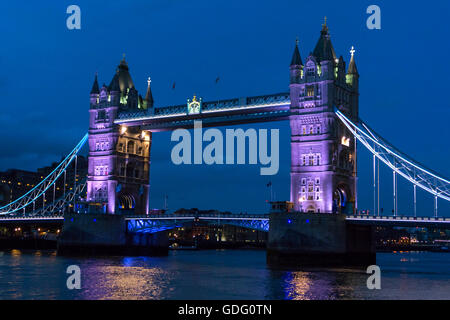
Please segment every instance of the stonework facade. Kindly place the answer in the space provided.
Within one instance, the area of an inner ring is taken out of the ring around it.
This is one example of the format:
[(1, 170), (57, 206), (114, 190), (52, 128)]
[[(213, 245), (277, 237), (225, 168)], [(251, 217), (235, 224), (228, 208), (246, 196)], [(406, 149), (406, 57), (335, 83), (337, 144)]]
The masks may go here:
[(125, 213), (130, 214), (147, 214), (149, 209), (149, 180), (151, 133), (143, 131), (138, 127), (127, 127), (116, 125), (114, 122), (119, 112), (124, 111), (145, 110), (154, 106), (149, 81), (145, 100), (140, 96), (135, 88), (129, 72), (127, 63), (122, 60), (109, 86), (103, 85), (100, 89), (96, 77), (91, 91), (90, 99), (89, 152), (89, 164), (87, 188), (87, 200), (90, 205), (90, 210), (113, 214)]
[(334, 113), (336, 107), (354, 121), (358, 118), (358, 75), (352, 49), (348, 71), (342, 56), (337, 58), (333, 48), (327, 26), (323, 24), (320, 37), (314, 51), (302, 62), (297, 43), (292, 59), (290, 69), (290, 88), (291, 110), (290, 120), (291, 134), (291, 200), (294, 204), (294, 210), (305, 212), (332, 212), (353, 213), (357, 206), (356, 181), (356, 147), (354, 139)]

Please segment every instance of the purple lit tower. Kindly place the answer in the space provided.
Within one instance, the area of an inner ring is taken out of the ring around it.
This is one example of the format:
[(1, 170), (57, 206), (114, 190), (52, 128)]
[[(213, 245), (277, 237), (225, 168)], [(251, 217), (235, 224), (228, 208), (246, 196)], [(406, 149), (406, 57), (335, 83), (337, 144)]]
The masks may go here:
[(90, 212), (103, 212), (111, 214), (129, 213), (147, 214), (149, 209), (149, 179), (151, 132), (142, 131), (139, 127), (129, 128), (117, 125), (113, 122), (121, 112), (128, 112), (151, 111), (153, 107), (153, 99), (150, 87), (150, 78), (148, 82), (146, 97), (142, 99), (135, 88), (126, 62), (124, 58), (118, 66), (117, 71), (108, 87), (104, 85), (99, 89), (97, 74), (90, 94), (89, 161), (87, 189), (87, 198)]
[(290, 88), (291, 110), (290, 122), (291, 132), (291, 200), (296, 211), (309, 212), (328, 212), (355, 213), (357, 206), (356, 184), (357, 180), (356, 169), (356, 144), (351, 134), (338, 119), (334, 112), (335, 106), (354, 121), (358, 118), (358, 85), (359, 77), (353, 55), (354, 51), (352, 46), (350, 63), (347, 71), (342, 56), (337, 58), (331, 42), (326, 21), (322, 26), (320, 37), (314, 50), (303, 64), (299, 51), (297, 42), (292, 59), (290, 69)]

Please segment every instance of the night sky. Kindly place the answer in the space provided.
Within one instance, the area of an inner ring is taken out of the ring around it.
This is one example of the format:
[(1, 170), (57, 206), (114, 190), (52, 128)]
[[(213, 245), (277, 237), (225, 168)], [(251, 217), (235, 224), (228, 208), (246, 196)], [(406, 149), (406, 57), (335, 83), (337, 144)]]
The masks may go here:
[[(374, 1), (234, 1), (187, 1), (165, 0), (143, 1), (76, 1), (6, 2), (0, 10), (2, 38), (0, 56), (1, 129), (0, 170), (11, 168), (31, 170), (48, 165), (70, 151), (88, 129), (89, 94), (95, 73), (99, 73), (99, 82), (109, 84), (124, 52), (136, 87), (145, 96), (148, 75), (152, 77), (152, 89), (156, 107), (183, 103), (195, 93), (206, 101), (289, 91), (289, 65), (297, 35), (303, 62), (314, 48), (319, 36), (323, 17), (327, 16), (332, 41), (337, 55), (342, 55), (348, 64), (350, 47), (354, 44), (356, 61), (360, 77), (360, 116), (394, 145), (415, 159), (445, 176), (450, 176), (449, 119), (450, 114), (449, 89), (450, 66), (447, 16), (450, 11), (450, 1), (428, 1), (426, 5), (395, 1), (375, 1), (381, 9), (381, 30), (369, 30), (366, 26), (366, 9)], [(168, 195), (170, 209), (198, 207), (241, 212), (266, 212), (270, 192), (266, 185), (271, 180), (276, 199), (289, 200), (290, 147), (288, 122), (275, 122), (267, 124), (252, 124), (241, 128), (280, 128), (280, 172), (274, 176), (259, 176), (259, 165), (242, 166), (173, 165), (170, 160), (171, 147), (170, 132), (153, 134), (151, 174), (151, 207), (162, 207), (164, 195)], [(361, 147), (359, 158), (359, 209), (372, 208), (371, 156)], [(392, 209), (392, 173), (385, 168), (382, 172), (382, 206), (387, 212)], [(412, 212), (412, 187), (400, 178), (399, 212)], [(66, 8), (73, 3), (81, 7), (81, 30), (67, 30), (66, 25)], [(422, 192), (419, 196), (420, 215), (432, 214), (433, 199)], [(439, 201), (440, 212), (450, 214), (450, 206)]]

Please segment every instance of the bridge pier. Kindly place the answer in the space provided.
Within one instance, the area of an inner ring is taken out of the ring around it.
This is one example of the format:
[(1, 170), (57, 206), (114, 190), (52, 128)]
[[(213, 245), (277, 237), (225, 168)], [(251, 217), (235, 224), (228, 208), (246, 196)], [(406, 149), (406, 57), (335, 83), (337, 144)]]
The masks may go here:
[(296, 266), (301, 267), (305, 266), (324, 267), (353, 266), (365, 267), (376, 263), (376, 257), (372, 226), (357, 226), (348, 224), (344, 214), (310, 213), (292, 212), (272, 212), (270, 216), (270, 225), (267, 249), (267, 262), (269, 266)]
[(58, 240), (57, 249), (59, 255), (113, 255), (117, 254), (124, 255), (168, 255), (168, 240), (166, 232), (162, 232), (151, 234), (128, 233), (125, 217), (120, 215), (100, 214), (67, 214), (65, 217), (61, 235)]

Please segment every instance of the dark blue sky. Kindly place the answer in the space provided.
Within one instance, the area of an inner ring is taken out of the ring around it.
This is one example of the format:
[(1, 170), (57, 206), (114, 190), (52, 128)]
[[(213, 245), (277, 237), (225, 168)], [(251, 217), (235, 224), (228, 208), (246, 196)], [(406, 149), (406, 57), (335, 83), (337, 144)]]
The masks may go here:
[[(395, 1), (376, 1), (381, 8), (382, 30), (366, 29), (366, 9), (373, 1), (193, 1), (158, 0), (154, 1), (44, 1), (24, 3), (6, 2), (0, 11), (2, 36), (0, 56), (1, 127), (0, 170), (10, 168), (35, 169), (58, 159), (75, 145), (88, 128), (89, 93), (95, 72), (98, 71), (100, 84), (109, 83), (124, 52), (135, 84), (141, 92), (145, 90), (147, 77), (152, 76), (152, 88), (156, 106), (183, 103), (195, 93), (207, 100), (274, 93), (288, 90), (289, 64), (296, 36), (300, 38), (300, 51), (303, 59), (312, 51), (318, 38), (321, 25), (326, 15), (336, 53), (349, 60), (349, 48), (354, 44), (360, 80), (360, 115), (376, 130), (409, 155), (446, 176), (450, 176), (449, 162), (450, 158), (448, 119), (450, 115), (448, 93), (450, 69), (447, 17), (450, 7), (447, 1), (429, 1), (426, 5)], [(289, 169), (290, 155), (288, 123), (278, 123), (250, 125), (257, 128), (281, 128), (281, 167), (278, 175), (270, 177), (259, 176), (259, 166), (175, 166), (170, 161), (170, 133), (155, 133), (152, 151), (151, 184), (151, 201), (153, 207), (163, 206), (163, 194), (168, 194), (170, 208), (189, 207), (228, 209), (234, 211), (264, 211), (268, 194), (266, 183), (272, 180), (277, 199), (289, 199)], [(359, 157), (360, 177), (359, 182), (360, 208), (370, 208), (372, 203), (371, 174), (371, 157), (362, 149)], [(66, 7), (72, 4), (80, 5), (82, 15), (81, 30), (66, 29)], [(386, 170), (382, 173), (383, 207), (392, 209), (392, 175)], [(400, 181), (400, 212), (411, 209), (412, 187)], [(432, 209), (432, 197), (420, 196), (420, 210)], [(450, 207), (441, 203), (442, 210), (450, 211)], [(218, 75), (221, 79), (217, 86), (214, 81)], [(170, 90), (175, 80), (177, 90)]]

